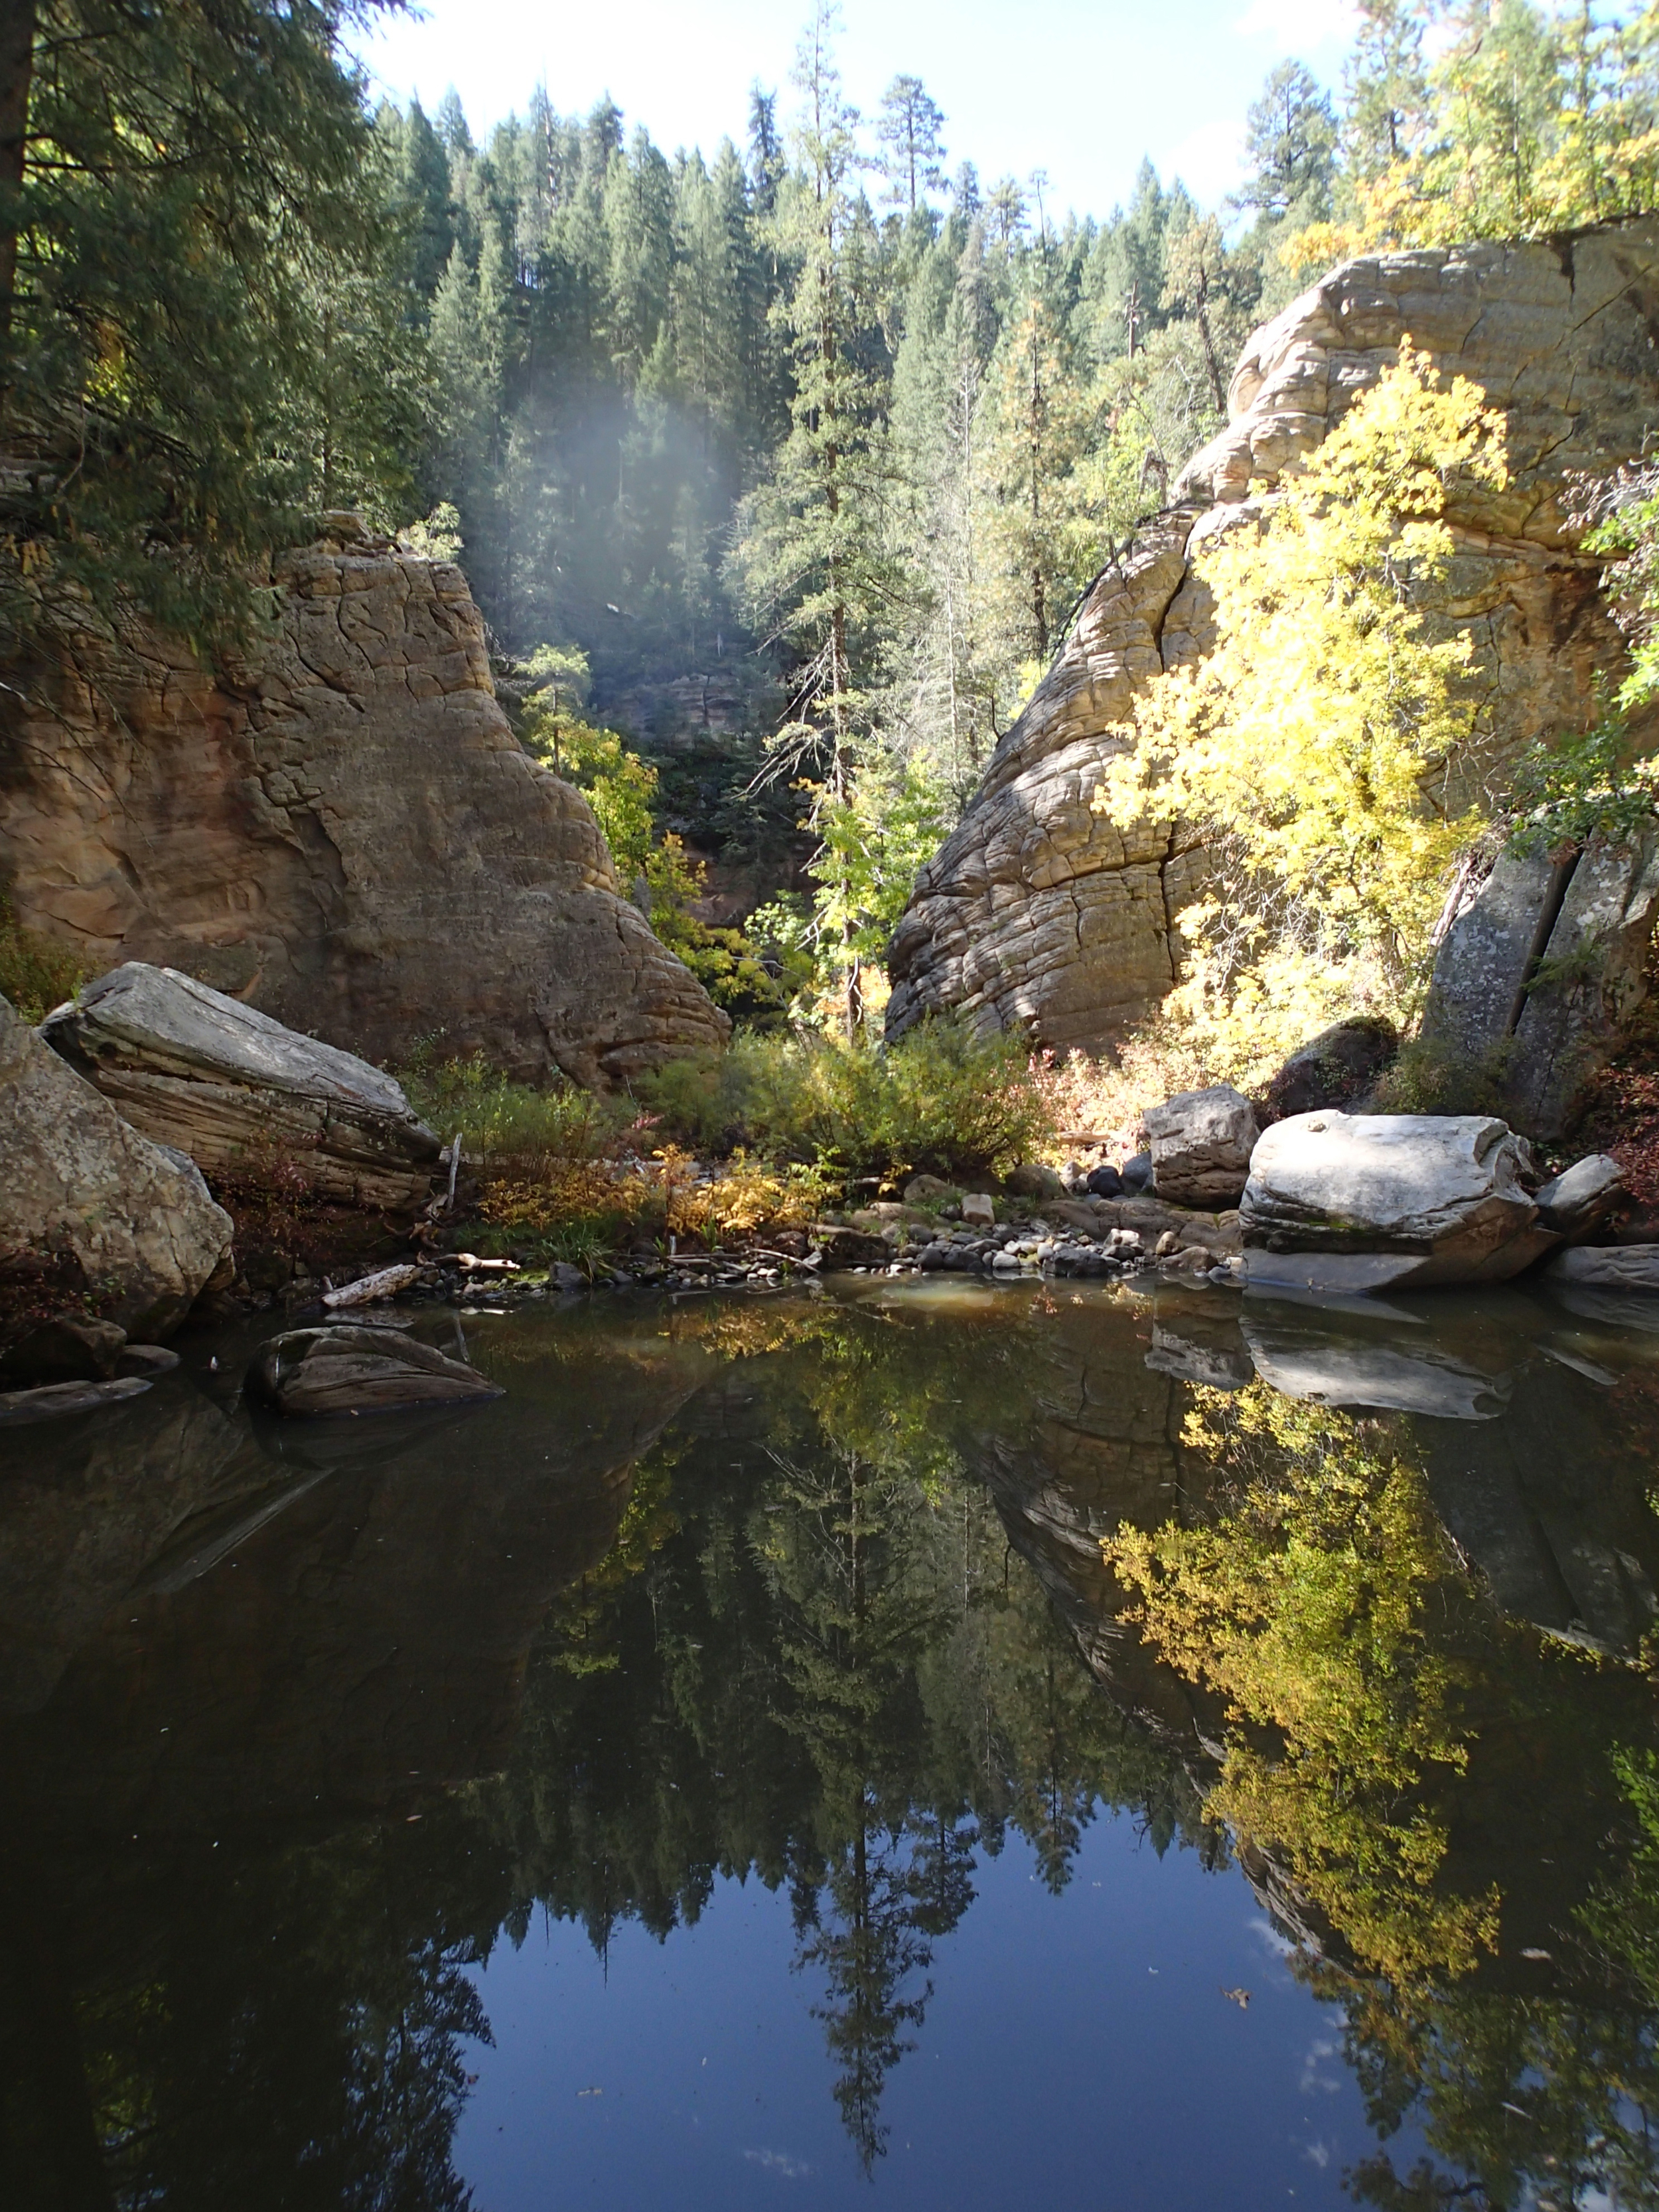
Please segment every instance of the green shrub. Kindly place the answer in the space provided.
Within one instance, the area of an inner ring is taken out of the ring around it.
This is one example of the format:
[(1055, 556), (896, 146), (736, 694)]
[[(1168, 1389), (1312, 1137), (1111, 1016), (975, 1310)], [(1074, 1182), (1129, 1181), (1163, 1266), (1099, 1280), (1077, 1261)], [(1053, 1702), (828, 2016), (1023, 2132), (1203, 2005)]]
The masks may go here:
[(965, 1024), (941, 1018), (922, 1025), (889, 1048), (849, 1043), (830, 1036), (740, 1033), (723, 1059), (673, 1063), (639, 1085), (642, 1103), (660, 1118), (662, 1132), (705, 1152), (741, 1144), (769, 1157), (820, 1162), (848, 1176), (896, 1178), (923, 1171), (944, 1176), (1004, 1168), (1046, 1147), (1054, 1140), (1053, 1115), (1020, 1039), (977, 1039)]
[(1380, 1077), (1373, 1092), (1375, 1112), (1399, 1115), (1490, 1115), (1506, 1119), (1509, 1109), (1504, 1095), (1505, 1075), (1515, 1049), (1512, 1040), (1474, 1060), (1441, 1045), (1419, 1037), (1404, 1044), (1392, 1065)]
[(72, 998), (94, 973), (74, 950), (18, 925), (9, 902), (0, 896), (0, 994), (10, 1001), (23, 1021), (37, 1026), (53, 1008)]
[(592, 1158), (604, 1150), (619, 1127), (623, 1111), (615, 1102), (567, 1084), (544, 1090), (512, 1081), (476, 1052), (466, 1057), (441, 1061), (428, 1042), (398, 1076), (416, 1112), (447, 1141), (459, 1132), (465, 1159), (485, 1168), (531, 1173), (552, 1163)]

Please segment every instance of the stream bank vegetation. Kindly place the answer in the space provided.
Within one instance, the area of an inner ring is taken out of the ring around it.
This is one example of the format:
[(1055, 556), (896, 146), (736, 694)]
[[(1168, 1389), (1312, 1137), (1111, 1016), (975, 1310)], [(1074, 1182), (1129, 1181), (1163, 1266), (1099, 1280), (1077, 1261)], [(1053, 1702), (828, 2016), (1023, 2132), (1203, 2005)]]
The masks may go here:
[(448, 1139), (459, 1135), (467, 1173), (465, 1238), (478, 1248), (597, 1268), (610, 1252), (642, 1241), (648, 1250), (687, 1242), (709, 1247), (792, 1233), (875, 1195), (891, 1196), (919, 1174), (948, 1185), (993, 1177), (1054, 1147), (1056, 1099), (1042, 1068), (1018, 1038), (978, 1038), (966, 1024), (946, 1018), (925, 1024), (890, 1048), (817, 1030), (745, 1030), (719, 1058), (676, 1062), (637, 1082), (633, 1095), (604, 1097), (571, 1085), (546, 1089), (513, 1083), (480, 1056), (443, 1060), (437, 1039), (399, 1075), (413, 1107)]

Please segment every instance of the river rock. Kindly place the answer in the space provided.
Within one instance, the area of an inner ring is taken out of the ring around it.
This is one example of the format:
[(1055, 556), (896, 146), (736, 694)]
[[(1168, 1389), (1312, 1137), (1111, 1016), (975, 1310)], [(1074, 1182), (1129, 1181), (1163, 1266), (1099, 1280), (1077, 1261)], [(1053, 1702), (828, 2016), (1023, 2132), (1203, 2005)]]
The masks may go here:
[(934, 1176), (924, 1173), (913, 1176), (903, 1188), (903, 1202), (908, 1207), (937, 1210), (958, 1195), (957, 1187)]
[(849, 1271), (856, 1267), (886, 1267), (893, 1261), (893, 1248), (879, 1233), (866, 1229), (832, 1224), (816, 1224), (811, 1232), (813, 1243), (825, 1272)]
[(84, 637), (54, 672), (30, 671), (7, 702), (15, 727), (0, 793), (0, 853), (17, 920), (77, 949), (94, 972), (136, 960), (190, 973), (291, 1026), (378, 1061), (398, 1064), (437, 1032), (447, 1054), (480, 1051), (517, 1079), (618, 1084), (668, 1059), (719, 1048), (731, 1025), (622, 893), (611, 854), (584, 795), (525, 754), (495, 696), (483, 623), (462, 572), (343, 526), (276, 563), (278, 624), (250, 659), (215, 672), (181, 643), (137, 629), (112, 641)]
[(1066, 1187), (1057, 1172), (1049, 1167), (1038, 1164), (1022, 1164), (1013, 1168), (1005, 1178), (1004, 1188), (1009, 1196), (1039, 1200), (1065, 1196)]
[(107, 1380), (114, 1376), (126, 1340), (125, 1331), (112, 1323), (63, 1316), (41, 1324), (10, 1345), (0, 1359), (0, 1387)]
[(1266, 1132), (1257, 1144), (1240, 1211), (1245, 1243), (1281, 1252), (1417, 1255), (1422, 1265), (1399, 1281), (1465, 1282), (1507, 1280), (1558, 1240), (1538, 1224), (1538, 1207), (1521, 1181), (1524, 1161), (1520, 1144), (1504, 1123), (1490, 1116), (1352, 1115), (1329, 1110), (1282, 1121)]
[(288, 1332), (264, 1344), (250, 1368), (246, 1386), (250, 1395), (283, 1416), (302, 1416), (379, 1413), (470, 1403), (501, 1397), (504, 1392), (474, 1369), (393, 1329), (337, 1325)]
[(1236, 1325), (1202, 1332), (1189, 1321), (1173, 1328), (1153, 1319), (1152, 1346), (1144, 1357), (1147, 1369), (1202, 1387), (1233, 1391), (1247, 1387), (1255, 1376), (1249, 1352)]
[(1626, 1195), (1625, 1171), (1620, 1162), (1606, 1153), (1583, 1158), (1535, 1192), (1540, 1224), (1570, 1240), (1584, 1238), (1603, 1225)]
[(1016, 1030), (1049, 1048), (1108, 1046), (1157, 1008), (1182, 971), (1179, 915), (1206, 890), (1209, 867), (1197, 832), (1181, 822), (1145, 822), (1121, 831), (1091, 805), (1108, 763), (1133, 745), (1136, 697), (1164, 671), (1189, 664), (1208, 649), (1212, 617), (1203, 561), (1231, 523), (1255, 515), (1397, 356), (1407, 336), (1443, 372), (1468, 377), (1504, 411), (1510, 477), (1502, 489), (1453, 482), (1446, 513), (1455, 544), (1444, 625), (1468, 636), (1486, 714), (1474, 782), (1533, 740), (1589, 728), (1598, 716), (1597, 690), (1626, 665), (1626, 647), (1601, 586), (1601, 563), (1582, 552), (1572, 479), (1640, 456), (1659, 410), (1659, 356), (1648, 343), (1659, 310), (1659, 218), (1645, 216), (1555, 239), (1368, 254), (1336, 267), (1251, 337), (1231, 383), (1227, 427), (1182, 471), (1166, 510), (1142, 526), (1094, 582), (1024, 710), (999, 743), (961, 822), (921, 874), (890, 948), (889, 1035), (896, 1036), (933, 1011), (957, 1008), (979, 1031)]
[(1544, 1272), (1553, 1284), (1659, 1296), (1659, 1244), (1608, 1247), (1574, 1246), (1554, 1255)]
[(438, 1138), (419, 1121), (394, 1079), (362, 1059), (296, 1031), (179, 971), (130, 962), (92, 985), (43, 1023), (40, 1035), (146, 1135), (186, 1153), (208, 1174), (266, 1182), (278, 1168), (296, 1171), (319, 1197), (371, 1208), (411, 1208), (429, 1198), (441, 1148)]
[(1178, 1095), (1143, 1114), (1142, 1128), (1151, 1152), (1153, 1194), (1165, 1203), (1206, 1209), (1236, 1206), (1244, 1186), (1259, 1130), (1250, 1103), (1230, 1085)]
[(34, 1321), (70, 1307), (78, 1319), (89, 1314), (131, 1334), (164, 1334), (179, 1324), (200, 1291), (230, 1260), (233, 1226), (189, 1160), (167, 1152), (136, 1131), (0, 999), (0, 1334), (9, 1315)]
[(1590, 1083), (1617, 1051), (1647, 993), (1646, 962), (1659, 909), (1659, 830), (1623, 843), (1597, 835), (1583, 848), (1550, 855), (1500, 854), (1486, 878), (1469, 888), (1439, 948), (1421, 1030), (1425, 1043), (1480, 1074), (1515, 1126), (1536, 1137), (1553, 1138), (1571, 1126)]

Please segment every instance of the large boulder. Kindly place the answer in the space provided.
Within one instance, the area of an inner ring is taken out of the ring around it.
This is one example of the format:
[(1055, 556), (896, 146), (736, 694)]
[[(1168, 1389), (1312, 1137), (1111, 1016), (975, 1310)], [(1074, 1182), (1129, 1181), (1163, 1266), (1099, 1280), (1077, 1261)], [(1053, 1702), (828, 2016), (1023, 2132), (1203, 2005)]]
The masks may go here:
[(204, 1286), (230, 1260), (233, 1222), (213, 1200), (191, 1161), (149, 1141), (23, 1023), (7, 1000), (0, 997), (0, 1332), (10, 1335), (57, 1310), (69, 1310), (112, 1322), (131, 1334), (160, 1335), (175, 1328)]
[(1571, 1127), (1590, 1083), (1617, 1052), (1647, 991), (1646, 963), (1659, 910), (1659, 829), (1623, 842), (1597, 834), (1584, 848), (1552, 855), (1500, 854), (1485, 881), (1472, 888), (1440, 945), (1423, 1024), (1423, 1039), (1446, 1056), (1483, 1072), (1509, 1120), (1530, 1135), (1552, 1139)]
[(1344, 1019), (1323, 1030), (1289, 1056), (1265, 1086), (1265, 1102), (1273, 1118), (1285, 1118), (1320, 1109), (1346, 1107), (1367, 1090), (1397, 1057), (1400, 1039), (1394, 1024), (1384, 1017), (1360, 1015)]
[(1252, 1152), (1260, 1134), (1254, 1110), (1246, 1098), (1231, 1085), (1223, 1085), (1178, 1095), (1142, 1115), (1142, 1130), (1151, 1151), (1153, 1192), (1165, 1204), (1206, 1209), (1231, 1207), (1237, 1203), (1249, 1172)]
[(410, 1207), (429, 1197), (441, 1146), (390, 1075), (348, 1053), (319, 1042), (178, 971), (130, 962), (88, 988), (42, 1024), (41, 1036), (116, 1105), (124, 1117), (146, 1135), (185, 1152), (207, 1173), (265, 1180), (279, 1164), (300, 1170), (311, 1189), (325, 1198), (374, 1208)]
[(94, 971), (138, 960), (196, 975), (289, 1025), (394, 1065), (437, 1031), (447, 1054), (479, 1050), (520, 1078), (617, 1084), (666, 1059), (717, 1048), (730, 1024), (626, 897), (586, 799), (522, 751), (494, 694), (483, 623), (459, 568), (407, 555), (337, 517), (330, 537), (278, 563), (280, 625), (251, 662), (216, 674), (180, 644), (137, 630), (116, 646), (89, 639), (54, 672), (21, 671), (7, 708), (16, 730), (0, 781), (0, 853), (18, 921), (76, 947)]
[(1408, 1258), (1418, 1263), (1355, 1288), (1509, 1279), (1559, 1240), (1538, 1224), (1538, 1206), (1521, 1180), (1525, 1164), (1521, 1144), (1504, 1122), (1489, 1116), (1350, 1115), (1330, 1110), (1282, 1121), (1264, 1133), (1255, 1149), (1240, 1211), (1246, 1244), (1276, 1253)]
[(1211, 638), (1212, 604), (1202, 574), (1206, 548), (1234, 521), (1258, 512), (1410, 339), (1443, 371), (1469, 378), (1505, 410), (1510, 481), (1500, 489), (1455, 483), (1447, 512), (1455, 543), (1446, 621), (1468, 636), (1486, 706), (1477, 780), (1529, 741), (1591, 726), (1600, 686), (1623, 665), (1626, 648), (1573, 516), (1573, 480), (1640, 455), (1659, 410), (1659, 356), (1649, 341), (1659, 313), (1659, 219), (1647, 216), (1557, 239), (1370, 255), (1337, 267), (1254, 335), (1231, 380), (1227, 426), (1181, 473), (1169, 509), (1144, 524), (1093, 584), (1031, 701), (1000, 741), (957, 828), (921, 874), (890, 946), (890, 1035), (937, 1009), (960, 1008), (979, 1030), (1021, 1029), (1048, 1047), (1106, 1045), (1157, 1008), (1181, 972), (1177, 917), (1206, 883), (1206, 860), (1191, 829), (1164, 821), (1121, 831), (1090, 805), (1109, 762), (1132, 744), (1135, 698), (1159, 673), (1201, 656)]
[(1541, 1226), (1556, 1231), (1570, 1242), (1586, 1241), (1607, 1224), (1628, 1197), (1624, 1166), (1610, 1155), (1596, 1154), (1581, 1159), (1538, 1189), (1535, 1195)]

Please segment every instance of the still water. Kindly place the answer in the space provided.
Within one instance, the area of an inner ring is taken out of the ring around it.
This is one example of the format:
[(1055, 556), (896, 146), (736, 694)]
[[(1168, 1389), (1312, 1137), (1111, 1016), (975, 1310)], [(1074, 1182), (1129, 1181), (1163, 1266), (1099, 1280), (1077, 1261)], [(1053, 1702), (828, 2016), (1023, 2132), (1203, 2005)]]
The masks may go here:
[[(1182, 1292), (954, 1280), (749, 1300), (615, 1301), (459, 1323), (507, 1397), (463, 1414), (286, 1425), (252, 1421), (238, 1394), (252, 1336), (188, 1342), (184, 1370), (132, 1404), (1, 1443), (0, 2202), (21, 2208), (398, 2208), (1011, 2207), (1659, 2206), (1659, 1730), (1653, 1680), (1659, 1313), (1516, 1291), (1347, 1311)], [(412, 1325), (453, 1346), (448, 1313)]]

